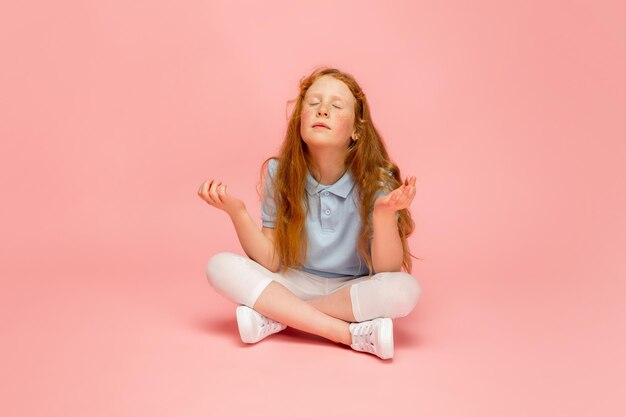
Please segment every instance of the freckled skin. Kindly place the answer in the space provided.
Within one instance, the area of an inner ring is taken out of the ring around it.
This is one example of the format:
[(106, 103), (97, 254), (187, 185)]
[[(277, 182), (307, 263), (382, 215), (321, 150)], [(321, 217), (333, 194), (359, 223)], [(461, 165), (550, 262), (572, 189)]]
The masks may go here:
[[(301, 120), (300, 133), (305, 143), (315, 146), (323, 145), (335, 145), (332, 147), (346, 148), (354, 131), (354, 109), (355, 99), (348, 87), (342, 82), (331, 76), (322, 76), (310, 86), (305, 96), (301, 113)], [(317, 122), (322, 122), (328, 125), (331, 129), (310, 127)], [(331, 96), (340, 96), (340, 101)]]

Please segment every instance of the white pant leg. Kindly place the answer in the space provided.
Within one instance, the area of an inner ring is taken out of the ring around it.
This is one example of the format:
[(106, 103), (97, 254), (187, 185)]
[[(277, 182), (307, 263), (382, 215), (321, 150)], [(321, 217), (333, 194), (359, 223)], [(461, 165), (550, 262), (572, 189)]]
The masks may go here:
[(219, 252), (211, 257), (206, 266), (206, 272), (209, 283), (219, 294), (236, 303), (246, 305), (252, 308), (264, 289), (273, 281), (279, 282), (298, 297), (305, 300), (325, 295), (325, 278), (315, 276), (296, 269), (289, 269), (283, 273), (274, 273), (248, 257), (231, 252)]
[(415, 278), (406, 272), (382, 272), (369, 277), (359, 277), (341, 284), (335, 291), (346, 286), (350, 286), (350, 294), (354, 317), (357, 322), (367, 321), (379, 317), (386, 317), (394, 319), (408, 315), (415, 307), (421, 293), (421, 287)]

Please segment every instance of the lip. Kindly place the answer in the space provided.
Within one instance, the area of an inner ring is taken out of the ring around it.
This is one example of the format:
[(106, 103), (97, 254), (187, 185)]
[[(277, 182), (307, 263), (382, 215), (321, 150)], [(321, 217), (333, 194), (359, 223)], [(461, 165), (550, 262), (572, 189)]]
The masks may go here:
[(317, 122), (312, 125), (312, 128), (319, 127), (323, 127), (329, 129), (331, 128), (325, 124), (321, 122)]

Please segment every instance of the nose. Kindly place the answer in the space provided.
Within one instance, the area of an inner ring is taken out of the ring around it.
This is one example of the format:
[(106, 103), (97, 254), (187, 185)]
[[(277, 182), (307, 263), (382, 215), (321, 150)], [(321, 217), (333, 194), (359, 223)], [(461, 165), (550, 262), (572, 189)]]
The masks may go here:
[(327, 112), (326, 107), (323, 107), (321, 104), (317, 111), (317, 115), (320, 116), (328, 116), (328, 110)]

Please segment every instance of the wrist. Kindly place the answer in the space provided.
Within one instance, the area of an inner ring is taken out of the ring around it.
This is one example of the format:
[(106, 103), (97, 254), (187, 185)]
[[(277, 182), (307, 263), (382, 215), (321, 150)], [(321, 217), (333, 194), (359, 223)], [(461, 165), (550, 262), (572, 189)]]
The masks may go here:
[(376, 207), (375, 207), (373, 211), (373, 215), (379, 218), (391, 218), (395, 217), (396, 211), (396, 210), (386, 208)]
[(244, 204), (242, 206), (235, 209), (231, 211), (228, 211), (227, 213), (231, 219), (233, 219), (239, 217), (247, 212), (247, 209)]

